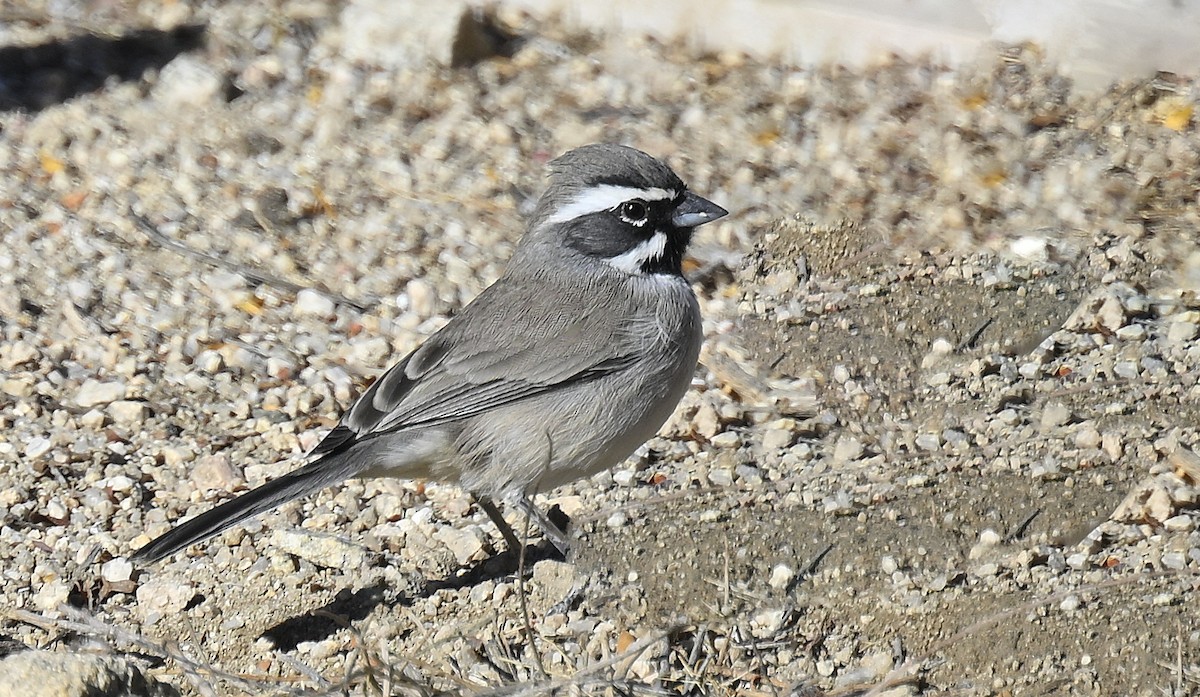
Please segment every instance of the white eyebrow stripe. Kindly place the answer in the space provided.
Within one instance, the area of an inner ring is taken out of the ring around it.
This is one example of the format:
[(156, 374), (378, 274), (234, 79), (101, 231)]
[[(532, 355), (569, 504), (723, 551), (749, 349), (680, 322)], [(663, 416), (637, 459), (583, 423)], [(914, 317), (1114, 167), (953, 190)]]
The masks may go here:
[(621, 254), (606, 260), (608, 264), (621, 271), (631, 274), (638, 274), (642, 272), (642, 267), (646, 262), (661, 258), (665, 252), (667, 240), (666, 234), (662, 232), (657, 232), (633, 248)]
[(571, 221), (582, 216), (609, 210), (624, 202), (634, 199), (640, 199), (648, 202), (672, 200), (678, 195), (677, 191), (655, 187), (642, 188), (602, 184), (585, 189), (558, 210), (546, 220), (547, 225)]

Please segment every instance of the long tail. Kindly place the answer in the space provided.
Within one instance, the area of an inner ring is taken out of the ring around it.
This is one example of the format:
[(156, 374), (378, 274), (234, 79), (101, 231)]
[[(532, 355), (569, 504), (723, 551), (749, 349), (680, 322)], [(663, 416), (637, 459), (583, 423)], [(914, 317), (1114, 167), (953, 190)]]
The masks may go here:
[(335, 454), (310, 463), (178, 525), (132, 554), (131, 560), (147, 563), (157, 561), (189, 546), (221, 533), (254, 516), (277, 507), (288, 501), (322, 489), (357, 474), (355, 468), (346, 466), (345, 458)]

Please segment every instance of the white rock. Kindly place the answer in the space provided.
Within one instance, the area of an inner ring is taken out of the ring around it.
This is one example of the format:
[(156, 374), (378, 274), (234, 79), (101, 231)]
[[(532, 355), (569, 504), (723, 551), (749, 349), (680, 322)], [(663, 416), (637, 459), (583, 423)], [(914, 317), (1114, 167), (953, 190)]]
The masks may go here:
[(1067, 423), (1071, 417), (1071, 413), (1070, 409), (1060, 402), (1051, 402), (1045, 406), (1041, 418), (1041, 429), (1050, 429)]
[(1188, 342), (1192, 340), (1197, 336), (1197, 332), (1200, 327), (1196, 324), (1190, 322), (1180, 321), (1174, 321), (1168, 326), (1167, 337), (1168, 341), (1172, 343), (1180, 344)]
[(163, 67), (158, 78), (154, 81), (153, 96), (169, 107), (180, 107), (193, 108), (216, 102), (222, 89), (222, 77), (217, 71), (201, 58), (185, 53), (176, 57)]
[(97, 482), (98, 486), (110, 489), (115, 492), (128, 493), (134, 488), (134, 482), (130, 477), (123, 475), (116, 475)]
[(106, 420), (105, 413), (98, 409), (93, 408), (80, 417), (80, 424), (87, 428), (96, 429), (102, 428)]
[(1024, 236), (1010, 242), (1010, 249), (1011, 253), (1027, 261), (1045, 261), (1048, 257), (1047, 247), (1048, 243), (1046, 237), (1030, 236)]
[(999, 570), (999, 565), (993, 562), (985, 563), (973, 569), (974, 574), (979, 577), (986, 577), (995, 576)]
[(614, 528), (614, 529), (622, 527), (628, 523), (628, 516), (624, 511), (618, 510), (612, 514), (606, 519), (605, 524), (610, 528)]
[(46, 517), (54, 521), (61, 521), (66, 520), (68, 513), (66, 506), (60, 500), (54, 499), (47, 503), (45, 513)]
[(1102, 441), (1100, 433), (1094, 426), (1089, 425), (1081, 428), (1076, 434), (1074, 440), (1076, 447), (1083, 449), (1094, 449), (1099, 447)]
[(930, 354), (936, 356), (944, 356), (954, 352), (954, 346), (951, 342), (944, 338), (938, 337), (931, 343)]
[(333, 388), (335, 398), (344, 403), (349, 401), (352, 395), (353, 389), (353, 383), (348, 373), (341, 366), (333, 366), (321, 372), (323, 378), (334, 387)]
[(1174, 532), (1189, 532), (1195, 528), (1195, 521), (1190, 515), (1181, 514), (1169, 518), (1163, 522), (1164, 528), (1169, 531)]
[(419, 317), (423, 319), (430, 317), (434, 314), (436, 297), (432, 286), (423, 279), (412, 279), (406, 285), (406, 291), (409, 309)]
[(348, 571), (362, 567), (365, 563), (366, 557), (364, 549), (332, 535), (320, 534), (311, 534), (303, 531), (287, 530), (275, 530), (271, 538), (271, 544), (283, 551), (310, 562), (317, 566)]
[(1166, 568), (1177, 571), (1182, 570), (1186, 567), (1187, 561), (1185, 555), (1181, 552), (1171, 551), (1173, 552), (1167, 552), (1162, 555), (1162, 565)]
[(69, 585), (60, 578), (46, 583), (41, 584), (33, 596), (33, 605), (43, 611), (54, 611), (58, 606), (67, 602), (70, 590)]
[(860, 441), (855, 438), (846, 436), (842, 436), (838, 440), (835, 446), (833, 454), (833, 460), (838, 463), (843, 463), (853, 461), (862, 457), (865, 451), (865, 447)]
[(296, 371), (296, 363), (289, 358), (284, 356), (268, 356), (266, 363), (266, 368), (267, 374), (278, 379), (285, 380), (290, 378)]
[(1102, 326), (1114, 332), (1124, 326), (1126, 317), (1124, 308), (1118, 298), (1109, 296), (1097, 311), (1097, 319)]
[(186, 445), (164, 447), (160, 452), (166, 465), (173, 467), (192, 460), (195, 458), (195, 453)]
[(42, 457), (52, 449), (53, 445), (50, 439), (43, 437), (34, 437), (27, 442), (25, 446), (25, 457), (32, 460)]
[(145, 675), (139, 667), (116, 656), (64, 651), (29, 650), (17, 652), (0, 659), (0, 697), (81, 697), (86, 696), (109, 697), (166, 697), (179, 694), (176, 690)]
[(93, 379), (88, 379), (80, 387), (75, 395), (75, 402), (78, 406), (86, 408), (98, 405), (107, 404), (124, 398), (126, 394), (126, 385), (121, 382), (103, 382)]
[(33, 362), (36, 358), (38, 354), (36, 349), (32, 344), (23, 341), (19, 341), (0, 348), (0, 369), (11, 370), (28, 362)]
[(795, 572), (792, 568), (785, 564), (778, 564), (772, 568), (768, 581), (768, 585), (775, 589), (782, 590), (787, 588), (791, 583), (795, 576)]
[(854, 507), (853, 500), (847, 491), (839, 491), (823, 499), (822, 504), (823, 513), (835, 515), (848, 515), (854, 512)]
[(1145, 507), (1146, 514), (1151, 518), (1160, 522), (1164, 522), (1173, 516), (1174, 512), (1174, 505), (1171, 499), (1170, 493), (1164, 488), (1156, 486), (1147, 499)]
[(9, 378), (0, 381), (0, 391), (13, 397), (22, 398), (32, 395), (34, 383), (32, 379), (22, 376), (23, 377)]
[(458, 3), (396, 3), (390, 0), (352, 0), (345, 5), (340, 14), (341, 31), (332, 35), (341, 42), (331, 48), (349, 61), (370, 66), (409, 69), (431, 62), (445, 66), (450, 66), (453, 45), (459, 30), (459, 21), (464, 8)]
[(165, 577), (163, 578), (153, 578), (139, 585), (135, 593), (139, 611), (145, 616), (153, 614), (160, 616), (174, 614), (183, 610), (195, 595), (194, 587), (188, 582)]
[(620, 486), (626, 487), (633, 486), (637, 481), (637, 473), (630, 469), (621, 469), (612, 472), (612, 478), (613, 482)]
[(220, 371), (224, 363), (224, 359), (219, 352), (212, 350), (206, 350), (199, 353), (194, 359), (193, 364), (197, 369), (205, 373), (214, 374)]
[(485, 539), (481, 527), (474, 525), (470, 525), (462, 528), (458, 528), (450, 526), (441, 526), (434, 533), (433, 537), (448, 548), (461, 566), (483, 556)]
[(333, 315), (335, 308), (335, 303), (328, 297), (312, 289), (303, 289), (297, 293), (295, 302), (292, 311), (293, 316), (300, 317), (313, 317), (324, 318)]
[(707, 479), (713, 486), (726, 487), (733, 485), (734, 478), (732, 470), (725, 467), (720, 467), (709, 470)]
[(107, 412), (112, 419), (114, 423), (129, 426), (135, 426), (142, 423), (147, 412), (147, 408), (144, 402), (128, 400), (118, 400), (109, 404), (106, 409)]
[(715, 408), (709, 402), (703, 402), (698, 409), (692, 420), (693, 427), (697, 433), (707, 439), (712, 439), (717, 433), (720, 427), (719, 419)]
[(793, 435), (790, 430), (781, 428), (770, 428), (764, 434), (762, 440), (762, 446), (764, 450), (771, 452), (782, 450), (788, 448), (792, 443), (793, 439)]
[(1119, 433), (1112, 432), (1108, 432), (1102, 435), (1101, 446), (1103, 450), (1111, 459), (1116, 460), (1122, 456), (1124, 451), (1123, 442)]
[(1115, 333), (1118, 338), (1125, 341), (1140, 341), (1145, 339), (1147, 335), (1146, 329), (1141, 324), (1129, 324), (1118, 329)]
[(771, 637), (777, 634), (782, 627), (787, 615), (786, 611), (782, 609), (767, 609), (758, 612), (751, 619), (751, 632), (754, 636), (762, 638)]
[(118, 557), (104, 563), (101, 567), (101, 575), (103, 579), (111, 583), (115, 583), (127, 581), (132, 577), (133, 564), (123, 557)]
[(225, 491), (229, 491), (242, 482), (243, 478), (231, 464), (227, 456), (223, 454), (217, 454), (199, 458), (192, 467), (190, 473), (190, 480), (197, 490), (202, 491), (213, 489)]
[(932, 433), (920, 433), (915, 440), (915, 444), (918, 449), (931, 452), (939, 450), (941, 446), (941, 440), (938, 434)]
[(947, 372), (943, 371), (939, 371), (931, 374), (926, 377), (926, 384), (932, 387), (942, 387), (948, 385), (951, 379), (951, 375)]
[(712, 446), (719, 448), (735, 448), (740, 445), (741, 439), (738, 433), (731, 431), (727, 431), (718, 434), (711, 439)]

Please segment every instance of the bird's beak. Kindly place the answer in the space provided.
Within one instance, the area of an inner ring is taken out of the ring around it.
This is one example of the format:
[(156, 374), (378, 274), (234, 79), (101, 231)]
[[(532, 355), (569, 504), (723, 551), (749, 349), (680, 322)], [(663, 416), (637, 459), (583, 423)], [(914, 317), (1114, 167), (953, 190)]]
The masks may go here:
[(672, 224), (677, 228), (692, 228), (718, 219), (728, 214), (725, 209), (705, 199), (690, 192), (686, 192), (684, 199), (676, 208), (671, 220)]

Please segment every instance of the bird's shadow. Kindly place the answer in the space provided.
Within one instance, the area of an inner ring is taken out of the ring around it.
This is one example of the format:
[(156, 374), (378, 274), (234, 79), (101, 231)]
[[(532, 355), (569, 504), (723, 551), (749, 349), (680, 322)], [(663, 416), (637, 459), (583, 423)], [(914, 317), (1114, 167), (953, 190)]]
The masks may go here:
[(0, 112), (16, 110), (35, 112), (84, 94), (100, 90), (110, 79), (129, 81), (140, 79), (146, 71), (163, 67), (178, 55), (202, 47), (207, 27), (197, 24), (189, 24), (167, 30), (138, 29), (116, 37), (85, 34), (29, 46), (0, 46)]
[[(490, 580), (497, 580), (515, 575), (520, 567), (520, 558), (509, 550), (488, 558), (449, 578), (427, 580), (413, 593), (399, 593), (382, 582), (355, 591), (348, 587), (340, 590), (333, 600), (323, 606), (292, 617), (269, 628), (260, 635), (282, 651), (293, 651), (300, 643), (321, 641), (353, 623), (365, 619), (379, 605), (386, 602), (392, 605), (408, 605), (418, 598), (426, 598), (441, 590), (458, 590), (471, 587)], [(561, 557), (560, 553), (550, 544), (527, 545), (524, 550), (526, 571), (539, 561)]]

